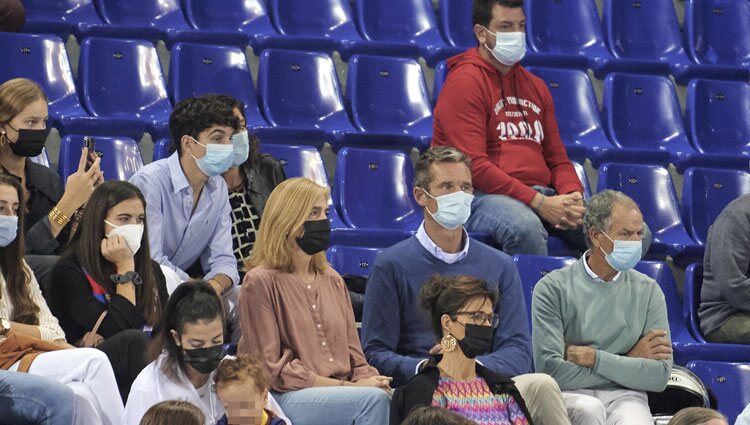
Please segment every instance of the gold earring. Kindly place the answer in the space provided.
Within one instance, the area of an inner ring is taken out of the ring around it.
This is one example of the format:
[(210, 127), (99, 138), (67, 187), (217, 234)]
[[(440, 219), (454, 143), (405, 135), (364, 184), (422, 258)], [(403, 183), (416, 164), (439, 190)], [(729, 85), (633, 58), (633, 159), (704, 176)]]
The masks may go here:
[(457, 340), (452, 335), (448, 334), (441, 339), (440, 344), (442, 348), (443, 352), (451, 352), (455, 350), (457, 345)]

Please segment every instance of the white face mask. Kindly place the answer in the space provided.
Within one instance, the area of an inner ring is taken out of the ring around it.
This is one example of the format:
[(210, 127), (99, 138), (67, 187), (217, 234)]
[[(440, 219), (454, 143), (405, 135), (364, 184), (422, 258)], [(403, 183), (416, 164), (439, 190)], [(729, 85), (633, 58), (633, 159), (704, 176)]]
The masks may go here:
[(428, 213), (432, 216), (435, 221), (446, 229), (453, 230), (464, 225), (470, 216), (471, 212), (471, 205), (474, 195), (459, 191), (435, 197), (425, 190), (422, 189), (426, 195), (437, 201), (437, 210), (434, 214), (425, 207)]
[[(494, 34), (496, 41), (494, 49), (490, 49), (485, 43), (484, 45), (499, 62), (507, 66), (511, 66), (520, 61), (525, 56), (526, 48), (526, 40), (524, 32), (496, 32)], [(487, 32), (491, 33), (489, 30), (483, 27)]]
[(130, 224), (119, 226), (112, 224), (106, 220), (104, 222), (115, 228), (113, 230), (106, 234), (107, 238), (111, 238), (116, 236), (120, 236), (124, 238), (134, 256), (140, 248), (144, 230), (144, 224)]

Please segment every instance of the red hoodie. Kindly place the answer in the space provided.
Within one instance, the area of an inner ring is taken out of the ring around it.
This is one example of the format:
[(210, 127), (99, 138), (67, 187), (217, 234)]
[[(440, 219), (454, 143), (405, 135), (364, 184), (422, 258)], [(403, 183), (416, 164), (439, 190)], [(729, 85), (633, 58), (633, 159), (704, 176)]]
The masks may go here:
[(448, 60), (449, 72), (435, 107), (432, 146), (452, 146), (466, 153), (472, 159), (472, 174), (474, 187), (483, 193), (507, 195), (529, 204), (537, 193), (529, 186), (536, 185), (552, 187), (560, 194), (584, 191), (562, 143), (555, 117), (553, 100), (545, 83), (518, 64), (514, 65), (505, 76), (480, 55), (475, 47), (466, 52)]

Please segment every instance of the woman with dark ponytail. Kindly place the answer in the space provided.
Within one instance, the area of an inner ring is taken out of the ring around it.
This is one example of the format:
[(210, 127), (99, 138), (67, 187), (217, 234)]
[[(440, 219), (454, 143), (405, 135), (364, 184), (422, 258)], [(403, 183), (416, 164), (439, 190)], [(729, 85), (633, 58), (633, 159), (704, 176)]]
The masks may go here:
[(429, 360), (423, 370), (406, 384), (396, 390), (391, 402), (391, 425), (401, 424), (411, 411), (421, 406), (433, 406), (445, 408), (476, 422), (508, 425), (531, 424), (530, 415), (520, 394), (510, 378), (499, 375), (477, 363), (475, 357), (486, 353), (491, 350), (495, 329), (500, 320), (493, 309), (499, 298), (499, 293), (488, 286), (486, 282), (469, 276), (444, 276), (435, 275), (420, 290), (420, 305), (429, 315), (435, 333), (442, 349), (442, 354)]
[[(200, 409), (206, 417), (206, 425), (215, 425), (225, 416), (225, 410), (212, 385), (214, 373), (220, 361), (225, 357), (224, 346), (225, 319), (222, 300), (206, 281), (191, 281), (180, 284), (171, 295), (163, 312), (160, 329), (150, 348), (150, 358), (155, 359), (138, 376), (132, 386), (125, 408), (124, 425), (138, 425), (150, 407), (162, 401), (178, 399), (188, 401)], [(269, 396), (268, 408), (278, 416), (284, 415)]]

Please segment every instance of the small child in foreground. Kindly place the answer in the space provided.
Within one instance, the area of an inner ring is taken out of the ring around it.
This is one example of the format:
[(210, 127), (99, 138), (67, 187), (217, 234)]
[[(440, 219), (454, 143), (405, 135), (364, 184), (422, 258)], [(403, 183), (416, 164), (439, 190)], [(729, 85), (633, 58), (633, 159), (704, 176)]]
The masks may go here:
[(240, 355), (234, 358), (227, 357), (218, 366), (214, 379), (214, 383), (216, 391), (225, 408), (229, 425), (287, 425), (283, 419), (277, 417), (270, 411), (264, 408), (268, 400), (269, 388), (268, 382), (263, 374), (263, 368), (261, 363), (253, 357), (245, 355)]

